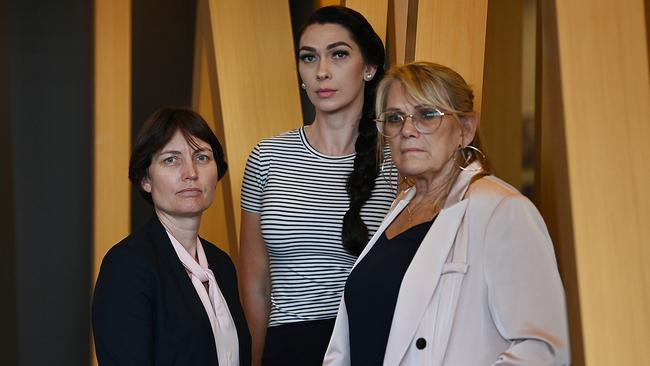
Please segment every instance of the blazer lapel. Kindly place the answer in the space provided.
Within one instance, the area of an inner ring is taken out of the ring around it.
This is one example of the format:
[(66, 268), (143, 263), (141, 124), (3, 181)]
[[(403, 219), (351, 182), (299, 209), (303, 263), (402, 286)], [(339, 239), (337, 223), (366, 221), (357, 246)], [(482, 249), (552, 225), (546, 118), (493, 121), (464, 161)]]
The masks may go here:
[[(205, 334), (212, 334), (212, 331), (209, 318), (187, 272), (183, 266), (175, 251), (164, 227), (160, 222), (155, 214), (149, 224), (151, 238), (154, 242), (160, 255), (163, 259), (164, 264), (161, 268), (162, 271), (167, 271), (173, 279), (173, 281), (185, 302), (185, 305), (190, 309), (194, 324), (199, 324)], [(216, 354), (216, 347), (213, 340), (211, 343)]]
[(384, 364), (389, 365), (397, 365), (404, 356), (427, 308), (436, 288), (444, 265), (454, 241), (467, 206), (467, 201), (463, 200), (441, 211), (423, 241), (405, 274), (400, 290), (400, 294), (397, 301), (385, 355)]

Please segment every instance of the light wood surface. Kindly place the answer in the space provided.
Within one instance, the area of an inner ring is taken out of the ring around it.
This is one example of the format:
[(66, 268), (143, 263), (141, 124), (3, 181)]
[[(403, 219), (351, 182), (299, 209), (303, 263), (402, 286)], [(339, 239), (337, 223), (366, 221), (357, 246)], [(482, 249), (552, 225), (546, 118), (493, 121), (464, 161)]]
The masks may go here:
[(536, 80), (537, 91), (536, 106), (536, 139), (537, 149), (535, 177), (535, 191), (536, 203), (545, 221), (554, 244), (558, 264), (566, 295), (571, 348), (572, 366), (585, 366), (584, 359), (582, 328), (582, 319), (580, 313), (580, 301), (577, 277), (571, 203), (571, 193), (568, 188), (568, 168), (566, 160), (566, 142), (564, 130), (565, 125), (564, 120), (557, 34), (556, 13), (553, 1), (538, 3), (538, 23), (537, 54), (538, 70)]
[(367, 19), (384, 43), (386, 42), (387, 19), (388, 13), (388, 0), (345, 0), (344, 5), (359, 12)]
[(483, 101), (480, 131), (484, 151), (490, 159), (495, 174), (517, 188), (521, 188), (522, 174), (523, 127), (521, 102), (522, 98), (522, 18), (523, 12), (521, 0), (489, 1), (487, 22), (484, 70)]
[(412, 61), (414, 57), (417, 19), (417, 0), (393, 0), (389, 2), (387, 41), (386, 45), (389, 52), (389, 58), (391, 66), (403, 64)]
[[(209, 19), (209, 40), (205, 58), (214, 60), (214, 66), (207, 64), (208, 72), (201, 72), (200, 82), (195, 82), (195, 95), (194, 100), (201, 111), (209, 110), (207, 99), (211, 100), (215, 129), (225, 148), (229, 171), (221, 183), (224, 200), (213, 203), (220, 211), (222, 206), (225, 212), (211, 212), (206, 214), (205, 222), (221, 222), (209, 229), (206, 224), (202, 224), (203, 230), (211, 230), (216, 238), (215, 230), (222, 230), (224, 218), (226, 230), (235, 230), (228, 238), (231, 257), (236, 258), (235, 243), (239, 240), (231, 238), (238, 235), (240, 222), (240, 191), (246, 160), (254, 145), (262, 138), (269, 137), (302, 125), (299, 97), (299, 85), (296, 69), (288, 2), (276, 0), (270, 1), (261, 0), (237, 2), (221, 0), (208, 0), (206, 13)], [(210, 93), (203, 89), (206, 82), (210, 83)], [(215, 78), (209, 75), (216, 71)]]
[(130, 152), (131, 132), (131, 26), (130, 10), (130, 0), (114, 1), (99, 1), (95, 1), (94, 111), (93, 233), (94, 257), (94, 272), (93, 283), (104, 255), (109, 248), (127, 235), (130, 230), (130, 184), (128, 180), (128, 165)]
[[(128, 178), (128, 168), (131, 140), (131, 0), (96, 0), (94, 7), (94, 99), (93, 204), (93, 271), (92, 284), (94, 285), (102, 259), (109, 248), (130, 233), (130, 184)], [(92, 363), (96, 365), (93, 349), (91, 357)]]
[(345, 0), (314, 0), (314, 5), (315, 3), (316, 7), (322, 7), (334, 5), (342, 5)]
[(417, 29), (415, 48), (415, 61), (432, 61), (452, 68), (461, 74), (474, 89), (475, 93), (475, 109), (480, 115), (482, 95), (487, 11), (487, 0), (418, 0)]
[[(585, 0), (572, 2), (555, 1), (562, 105), (553, 112), (563, 117), (566, 154), (567, 186), (555, 186), (556, 190), (568, 190), (570, 203), (572, 227), (561, 233), (560, 237), (571, 236), (573, 240), (577, 286), (568, 290), (579, 291), (579, 306), (582, 329), (585, 365), (639, 365), (647, 363), (647, 347), (650, 342), (650, 273), (647, 266), (650, 261), (650, 192), (647, 188), (650, 183), (650, 147), (647, 142), (650, 131), (650, 87), (646, 25), (643, 0)], [(565, 163), (556, 158), (549, 168), (552, 174)]]
[[(224, 146), (225, 141), (223, 123), (217, 123), (217, 118), (221, 118), (218, 84), (216, 72), (214, 45), (212, 39), (209, 13), (207, 0), (198, 0), (197, 5), (193, 84), (192, 107), (206, 120)], [(226, 177), (218, 184), (213, 204), (203, 215), (200, 230), (200, 236), (215, 244), (230, 255), (235, 263), (237, 259), (237, 235), (234, 218), (238, 210), (232, 206), (232, 200), (226, 195), (231, 192), (225, 188), (225, 183), (231, 173), (227, 173)]]

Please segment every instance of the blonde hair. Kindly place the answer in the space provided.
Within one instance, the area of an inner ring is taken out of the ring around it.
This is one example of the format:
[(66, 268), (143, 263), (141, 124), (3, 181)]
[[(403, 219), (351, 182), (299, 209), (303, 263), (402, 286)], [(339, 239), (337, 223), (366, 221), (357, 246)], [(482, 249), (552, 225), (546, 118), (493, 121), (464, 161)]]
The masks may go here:
[[(391, 68), (378, 86), (375, 102), (375, 109), (378, 116), (385, 111), (386, 107), (388, 92), (391, 86), (397, 82), (401, 83), (409, 97), (419, 104), (428, 105), (438, 108), (448, 114), (452, 115), (460, 124), (463, 117), (473, 115), (473, 103), (474, 95), (472, 89), (460, 74), (448, 67), (434, 63), (421, 61), (395, 66)], [(467, 149), (465, 157), (460, 148), (454, 158), (459, 166), (466, 166), (475, 161), (479, 162), (484, 174), (489, 174), (489, 164), (485, 156), (472, 149)], [(442, 188), (442, 195), (436, 201), (436, 205), (442, 205), (450, 189), (459, 174), (460, 169), (452, 169)], [(480, 150), (478, 129), (470, 145)], [(383, 147), (386, 140), (382, 137), (380, 143)]]

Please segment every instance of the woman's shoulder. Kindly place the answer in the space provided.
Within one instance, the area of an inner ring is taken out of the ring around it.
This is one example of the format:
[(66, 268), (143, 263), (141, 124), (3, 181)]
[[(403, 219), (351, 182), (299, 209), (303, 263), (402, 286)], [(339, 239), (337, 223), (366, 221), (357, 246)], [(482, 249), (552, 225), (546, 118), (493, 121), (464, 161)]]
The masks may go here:
[(474, 181), (470, 186), (467, 192), (467, 197), (474, 203), (473, 207), (477, 207), (489, 208), (491, 212), (499, 207), (507, 208), (520, 207), (518, 208), (534, 209), (534, 204), (514, 187), (510, 184), (497, 177), (492, 175), (488, 175)]
[(204, 250), (206, 254), (209, 258), (210, 256), (221, 261), (224, 261), (232, 264), (232, 261), (229, 255), (223, 250), (216, 245), (202, 238), (200, 238)]
[(102, 267), (113, 266), (130, 267), (128, 268), (139, 267), (153, 267), (157, 260), (158, 252), (152, 234), (152, 223), (150, 222), (123, 239), (108, 250), (102, 262)]
[(294, 128), (296, 129), (289, 130), (273, 136), (264, 138), (259, 141), (257, 145), (259, 147), (272, 147), (281, 144), (289, 142), (300, 142), (301, 128)]

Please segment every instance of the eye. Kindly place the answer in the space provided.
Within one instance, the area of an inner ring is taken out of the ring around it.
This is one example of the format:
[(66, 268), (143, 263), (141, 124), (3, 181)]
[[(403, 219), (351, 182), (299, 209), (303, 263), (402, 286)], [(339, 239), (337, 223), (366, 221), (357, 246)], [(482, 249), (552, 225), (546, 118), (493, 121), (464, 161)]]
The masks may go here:
[(399, 123), (403, 123), (405, 119), (405, 117), (402, 113), (396, 112), (388, 112), (384, 114), (384, 116), (383, 120), (387, 123), (393, 123), (397, 124)]
[(421, 109), (416, 112), (418, 116), (421, 120), (431, 120), (444, 115), (445, 114), (435, 108), (424, 108), (422, 109)]
[(163, 159), (162, 162), (163, 164), (168, 165), (173, 165), (178, 161), (178, 157), (176, 156), (170, 156), (168, 157)]
[(304, 54), (300, 54), (299, 57), (298, 57), (301, 62), (308, 63), (314, 62), (316, 60), (316, 56), (314, 54), (308, 53), (302, 53)]
[(332, 57), (335, 59), (342, 59), (348, 56), (349, 54), (349, 52), (345, 50), (336, 50), (332, 53)]
[(196, 156), (196, 160), (200, 162), (207, 162), (211, 161), (211, 157), (209, 155), (205, 154), (200, 154)]

